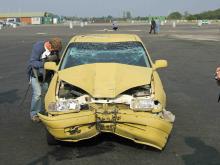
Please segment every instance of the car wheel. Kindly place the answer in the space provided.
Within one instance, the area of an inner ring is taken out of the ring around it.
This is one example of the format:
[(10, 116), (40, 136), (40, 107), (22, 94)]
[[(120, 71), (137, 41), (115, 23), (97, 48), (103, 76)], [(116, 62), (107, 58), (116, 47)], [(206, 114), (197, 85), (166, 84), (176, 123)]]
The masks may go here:
[(51, 135), (48, 131), (49, 130), (46, 130), (46, 134), (47, 142), (48, 145), (54, 145), (58, 144), (59, 141), (56, 139), (55, 138), (55, 137)]

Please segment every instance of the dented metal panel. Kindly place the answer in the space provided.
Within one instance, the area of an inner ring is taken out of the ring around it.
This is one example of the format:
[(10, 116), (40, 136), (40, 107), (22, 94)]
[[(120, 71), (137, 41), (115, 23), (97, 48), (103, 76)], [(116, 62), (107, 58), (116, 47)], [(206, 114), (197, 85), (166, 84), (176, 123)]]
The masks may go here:
[(60, 79), (76, 86), (84, 90), (90, 94), (94, 97), (99, 98), (107, 97), (109, 98), (113, 98), (124, 91), (131, 88), (151, 83), (152, 70), (151, 68), (132, 66), (123, 64), (109, 63), (97, 63), (93, 64), (82, 65), (59, 71), (59, 77)]
[(101, 105), (91, 105), (90, 111), (83, 111), (79, 113), (72, 113), (55, 116), (46, 116), (39, 114), (41, 120), (49, 129), (51, 134), (57, 138), (62, 140), (77, 141), (89, 138), (97, 135), (102, 132), (108, 132), (113, 133), (118, 135), (132, 140), (136, 142), (152, 146), (161, 149), (163, 148), (171, 131), (172, 127), (172, 123), (167, 121), (160, 116), (155, 114), (143, 112), (135, 112), (129, 109), (121, 109), (114, 105), (108, 106), (106, 103)]

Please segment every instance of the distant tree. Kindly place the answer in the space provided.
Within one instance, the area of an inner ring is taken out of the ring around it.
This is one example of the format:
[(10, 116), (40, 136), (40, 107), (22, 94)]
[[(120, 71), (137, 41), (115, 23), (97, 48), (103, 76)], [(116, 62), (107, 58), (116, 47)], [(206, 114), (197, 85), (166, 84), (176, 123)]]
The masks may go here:
[(182, 19), (187, 19), (187, 17), (191, 14), (187, 11), (185, 11), (182, 17), (184, 18)]
[(177, 20), (182, 19), (182, 14), (178, 12), (173, 12), (168, 15), (168, 19), (172, 19)]
[(185, 18), (188, 20), (196, 20), (197, 18), (197, 17), (193, 15), (190, 15)]
[(113, 18), (113, 16), (109, 15), (108, 14), (107, 19), (112, 20)]
[(188, 11), (185, 11), (184, 13), (184, 17), (186, 17), (190, 15)]
[(126, 17), (127, 19), (131, 19), (132, 17), (131, 12), (129, 11), (126, 12)]
[(82, 18), (80, 19), (84, 22), (87, 22), (91, 19), (89, 18)]
[(123, 11), (123, 18), (126, 18), (126, 11)]
[(133, 20), (144, 21), (148, 20), (148, 17), (142, 17), (138, 16), (134, 18), (133, 19)]
[(220, 19), (220, 9), (215, 10), (211, 11), (203, 12), (199, 14), (190, 15), (185, 18), (188, 20), (194, 20), (209, 19)]

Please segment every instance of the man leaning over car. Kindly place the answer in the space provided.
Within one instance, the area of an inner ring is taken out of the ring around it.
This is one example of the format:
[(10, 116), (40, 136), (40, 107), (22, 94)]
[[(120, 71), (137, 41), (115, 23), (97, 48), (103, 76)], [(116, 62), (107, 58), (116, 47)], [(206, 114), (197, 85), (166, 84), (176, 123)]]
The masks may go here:
[(51, 61), (58, 62), (59, 60), (59, 53), (62, 49), (62, 45), (61, 40), (60, 38), (53, 38), (47, 41), (39, 41), (34, 44), (32, 50), (28, 64), (27, 70), (30, 81), (32, 88), (32, 96), (30, 114), (31, 120), (34, 122), (40, 122), (40, 120), (37, 114), (38, 112), (42, 112), (44, 109), (43, 102), (44, 96), (48, 88), (48, 84), (51, 79), (52, 73), (50, 72), (46, 72), (44, 69), (44, 62)]

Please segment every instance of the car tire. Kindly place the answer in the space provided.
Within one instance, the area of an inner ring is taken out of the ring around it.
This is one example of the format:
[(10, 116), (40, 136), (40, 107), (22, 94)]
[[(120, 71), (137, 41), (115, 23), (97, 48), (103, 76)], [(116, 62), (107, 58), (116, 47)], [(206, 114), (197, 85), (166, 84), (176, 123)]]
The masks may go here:
[(55, 138), (55, 137), (51, 135), (48, 131), (49, 130), (46, 130), (46, 134), (47, 142), (48, 145), (57, 145), (59, 141), (56, 139)]

